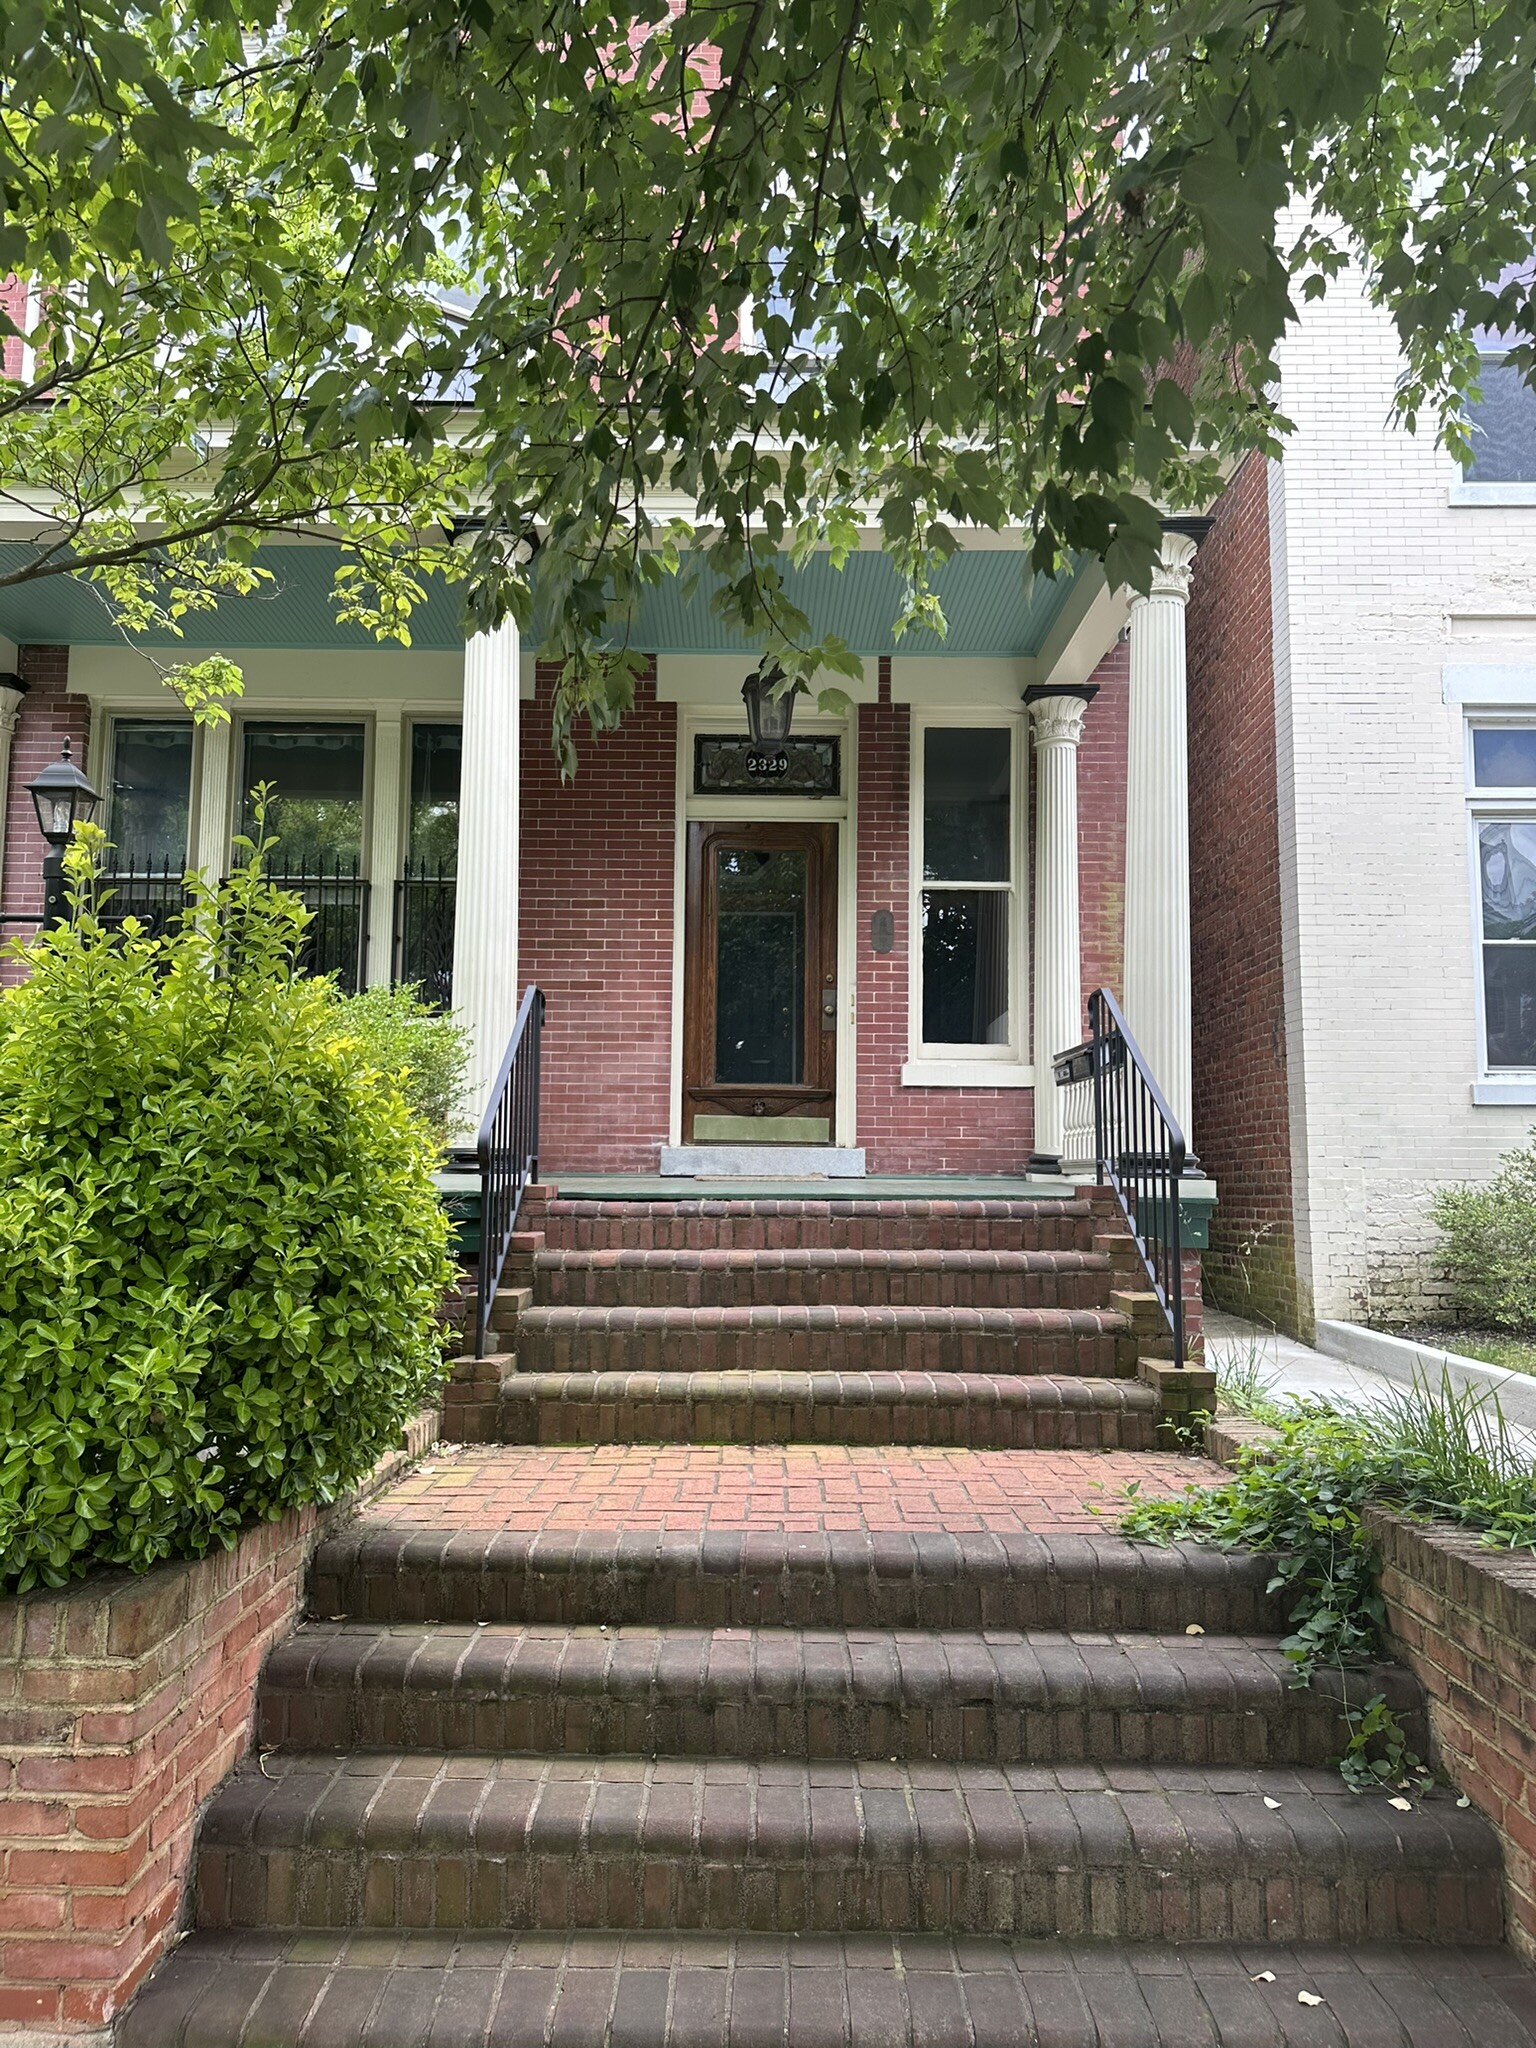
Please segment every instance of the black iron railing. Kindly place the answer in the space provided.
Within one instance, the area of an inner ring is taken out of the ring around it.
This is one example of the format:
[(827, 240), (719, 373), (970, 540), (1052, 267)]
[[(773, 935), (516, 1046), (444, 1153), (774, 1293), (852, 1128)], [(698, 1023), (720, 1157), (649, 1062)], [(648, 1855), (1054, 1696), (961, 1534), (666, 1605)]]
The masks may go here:
[(1055, 1056), (1053, 1064), (1057, 1086), (1090, 1088), (1097, 1178), (1114, 1189), (1170, 1329), (1175, 1366), (1186, 1364), (1182, 1267), (1180, 1184), (1188, 1155), (1184, 1135), (1109, 989), (1100, 988), (1088, 1001), (1089, 1036), (1083, 1043)]
[(184, 864), (167, 861), (136, 860), (131, 858), (102, 873), (100, 919), (107, 928), (119, 928), (130, 917), (138, 921), (152, 936), (161, 936), (187, 907), (190, 900), (186, 889)]
[(443, 1012), (451, 1008), (456, 905), (456, 876), (452, 869), (413, 862), (395, 885), (393, 945), (393, 980), (417, 986), (424, 999)]
[(525, 1188), (538, 1177), (542, 1029), (545, 1003), (542, 991), (531, 985), (525, 994), (478, 1133), (476, 1151), (481, 1187), (481, 1212), (476, 1311), (475, 1357), (486, 1355), (492, 1311)]
[(356, 862), (337, 860), (327, 869), (323, 862), (309, 863), (305, 872), (287, 871), (267, 865), (264, 875), (273, 885), (300, 897), (312, 914), (295, 963), (302, 974), (333, 975), (343, 993), (353, 994), (365, 986), (368, 937), (369, 882), (358, 874)]

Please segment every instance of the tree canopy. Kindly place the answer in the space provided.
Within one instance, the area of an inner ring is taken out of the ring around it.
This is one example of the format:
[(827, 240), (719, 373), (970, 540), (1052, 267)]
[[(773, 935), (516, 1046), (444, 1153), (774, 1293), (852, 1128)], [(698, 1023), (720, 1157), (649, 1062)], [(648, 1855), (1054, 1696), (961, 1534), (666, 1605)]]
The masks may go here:
[[(1024, 527), (1039, 571), (1076, 552), (1101, 555), (1114, 581), (1146, 582), (1163, 508), (1207, 504), (1232, 458), (1284, 440), (1272, 397), (1276, 347), (1296, 307), (1358, 254), (1405, 348), (1401, 409), (1457, 441), (1481, 328), (1500, 329), (1532, 373), (1536, 15), (1526, 0), (1010, 0), (169, 0), (123, 9), (119, 0), (0, 0), (0, 265), (31, 283), (26, 369), (0, 391), (0, 480), (14, 505), (41, 506), (38, 556), (0, 579), (86, 573), (128, 631), (172, 624), (222, 591), (260, 589), (264, 539), (319, 534), (337, 541), (341, 613), (403, 640), (429, 573), (457, 578), (470, 624), (538, 614), (542, 649), (565, 659), (556, 743), (579, 712), (611, 720), (632, 688), (623, 649), (603, 651), (649, 579), (711, 567), (721, 604), (797, 678), (852, 665), (845, 647), (812, 637), (782, 590), (777, 564), (823, 546), (843, 555), (872, 527), (904, 575), (909, 619), (939, 624), (929, 579), (964, 524)], [(172, 677), (199, 707), (230, 685), (228, 667), (203, 661)]]

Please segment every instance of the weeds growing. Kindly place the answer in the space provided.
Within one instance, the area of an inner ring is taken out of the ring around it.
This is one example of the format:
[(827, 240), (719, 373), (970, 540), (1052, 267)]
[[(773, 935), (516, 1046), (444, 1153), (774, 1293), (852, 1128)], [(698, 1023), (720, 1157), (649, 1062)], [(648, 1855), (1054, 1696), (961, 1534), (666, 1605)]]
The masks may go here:
[[(1174, 1501), (1137, 1501), (1123, 1522), (1128, 1534), (1162, 1544), (1184, 1538), (1274, 1554), (1276, 1568), (1269, 1590), (1288, 1595), (1291, 1632), (1281, 1644), (1301, 1686), (1321, 1670), (1358, 1671), (1382, 1654), (1385, 1614), (1376, 1583), (1380, 1560), (1361, 1515), (1372, 1504), (1477, 1530), (1489, 1546), (1536, 1548), (1536, 1468), (1522, 1435), (1511, 1429), (1493, 1395), (1419, 1378), (1411, 1386), (1393, 1387), (1374, 1405), (1347, 1413), (1319, 1401), (1280, 1407), (1239, 1360), (1233, 1383), (1248, 1396), (1243, 1405), (1275, 1426), (1276, 1442), (1243, 1453), (1230, 1480), (1215, 1488), (1191, 1487)], [(1345, 1710), (1350, 1731), (1339, 1766), (1356, 1788), (1424, 1774), (1384, 1696)]]

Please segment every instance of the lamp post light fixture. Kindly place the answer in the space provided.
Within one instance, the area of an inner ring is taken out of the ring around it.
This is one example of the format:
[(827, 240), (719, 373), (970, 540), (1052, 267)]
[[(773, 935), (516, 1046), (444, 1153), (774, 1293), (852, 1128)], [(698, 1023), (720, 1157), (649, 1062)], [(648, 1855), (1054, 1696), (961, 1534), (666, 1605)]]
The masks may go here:
[(44, 891), (43, 919), (45, 927), (64, 921), (66, 910), (63, 859), (77, 824), (91, 821), (102, 798), (71, 757), (70, 741), (65, 739), (60, 759), (45, 767), (28, 786), (42, 835), (49, 847), (43, 865)]
[(784, 670), (770, 658), (764, 660), (744, 681), (741, 693), (745, 704), (750, 736), (754, 749), (783, 758), (791, 724), (794, 702), (799, 686), (784, 687)]

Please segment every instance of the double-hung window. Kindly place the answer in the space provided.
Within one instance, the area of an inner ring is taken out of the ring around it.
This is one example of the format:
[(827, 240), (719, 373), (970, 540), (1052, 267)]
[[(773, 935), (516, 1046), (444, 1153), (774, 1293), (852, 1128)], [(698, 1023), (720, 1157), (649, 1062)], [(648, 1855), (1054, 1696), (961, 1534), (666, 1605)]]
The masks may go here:
[(1022, 919), (1020, 915), (1019, 722), (980, 716), (968, 723), (924, 722), (917, 729), (914, 752), (914, 1058), (921, 1061), (1020, 1061)]
[(1536, 1080), (1536, 719), (1527, 721), (1475, 722), (1469, 728), (1469, 770), (1472, 848), (1477, 891), (1482, 1071), (1491, 1078)]

